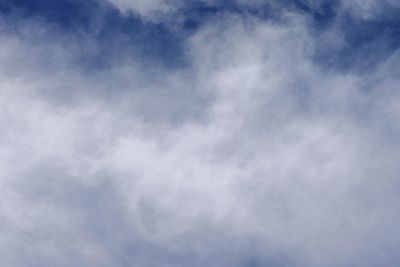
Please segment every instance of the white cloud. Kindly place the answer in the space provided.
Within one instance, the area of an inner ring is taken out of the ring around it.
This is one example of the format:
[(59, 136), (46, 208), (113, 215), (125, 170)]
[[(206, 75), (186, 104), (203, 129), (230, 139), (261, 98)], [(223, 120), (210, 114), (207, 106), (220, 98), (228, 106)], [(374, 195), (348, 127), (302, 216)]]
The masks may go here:
[(156, 21), (161, 18), (167, 16), (176, 11), (179, 6), (182, 5), (182, 1), (170, 0), (106, 0), (110, 3), (117, 7), (121, 11), (125, 13), (128, 12), (134, 12), (135, 14), (139, 14), (142, 18), (147, 19), (154, 20)]
[[(0, 266), (125, 266), (134, 262), (139, 266), (242, 266), (253, 260), (265, 263), (298, 266), (392, 266), (398, 259), (396, 244), (400, 238), (395, 225), (399, 218), (397, 164), (399, 142), (391, 135), (398, 130), (398, 96), (394, 89), (398, 81), (392, 66), (398, 65), (398, 56), (394, 55), (366, 77), (332, 72), (322, 69), (312, 61), (313, 41), (303, 20), (294, 16), (283, 26), (251, 18), (224, 16), (207, 25), (189, 39), (187, 45), (192, 65), (187, 70), (157, 73), (157, 81), (135, 64), (111, 67), (107, 76), (86, 75), (73, 65), (74, 51), (61, 42), (52, 46), (50, 62), (62, 62), (49, 68), (41, 61), (52, 39), (32, 45), (23, 38), (4, 36), (0, 48), (0, 96), (1, 102), (0, 185)], [(199, 116), (184, 102), (195, 103), (197, 98), (208, 99)], [(188, 119), (177, 123), (163, 113), (176, 112), (188, 112)], [(142, 10), (150, 10), (156, 3), (143, 3)], [(155, 108), (157, 120), (148, 119)]]

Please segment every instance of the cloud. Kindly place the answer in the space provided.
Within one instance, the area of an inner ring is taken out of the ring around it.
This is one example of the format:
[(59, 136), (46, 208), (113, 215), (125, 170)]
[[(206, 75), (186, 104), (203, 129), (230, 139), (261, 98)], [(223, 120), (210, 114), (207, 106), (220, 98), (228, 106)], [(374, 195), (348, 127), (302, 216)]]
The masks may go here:
[(344, 7), (348, 9), (355, 15), (367, 20), (372, 19), (381, 18), (389, 14), (394, 10), (398, 10), (400, 7), (399, 2), (391, 0), (380, 1), (370, 0), (366, 1), (355, 0), (343, 2)]
[(167, 16), (174, 12), (183, 4), (182, 1), (155, 0), (146, 1), (144, 0), (135, 1), (127, 0), (107, 0), (109, 2), (117, 7), (123, 12), (128, 12), (130, 11), (140, 15), (141, 17), (152, 20), (157, 20), (158, 17), (163, 16)]
[[(400, 260), (396, 249), (400, 238), (396, 223), (400, 217), (398, 193), (399, 121), (400, 112), (397, 94), (399, 54), (395, 41), (383, 54), (372, 49), (391, 42), (392, 38), (373, 33), (375, 42), (354, 42), (347, 37), (358, 27), (359, 16), (352, 17), (352, 31), (346, 32), (342, 26), (346, 5), (342, 3), (327, 25), (318, 27), (320, 2), (310, 2), (311, 10), (291, 8), (282, 10), (277, 19), (220, 7), (207, 15), (197, 10), (198, 27), (187, 31), (181, 23), (186, 11), (177, 11), (177, 21), (161, 18), (144, 22), (139, 18), (159, 9), (157, 2), (131, 2), (134, 13), (120, 13), (108, 5), (88, 16), (91, 25), (86, 32), (80, 25), (63, 27), (65, 20), (52, 20), (39, 9), (25, 7), (30, 16), (21, 18), (18, 12), (2, 13), (0, 64), (0, 265), (11, 266), (241, 266), (312, 266), (397, 266)], [(345, 47), (349, 62), (347, 66), (330, 63), (328, 59), (340, 54)], [(171, 38), (183, 46), (168, 57), (169, 45), (162, 45)], [(155, 51), (160, 49), (160, 53), (136, 53), (130, 45)], [(368, 51), (372, 51), (373, 68), (364, 60)], [(183, 64), (174, 64), (173, 56), (182, 57)], [(357, 52), (365, 44), (373, 50)], [(99, 58), (108, 62), (99, 68)], [(157, 49), (148, 48), (147, 43), (154, 43)], [(98, 21), (114, 22), (112, 27)], [(116, 38), (105, 41), (102, 36)]]

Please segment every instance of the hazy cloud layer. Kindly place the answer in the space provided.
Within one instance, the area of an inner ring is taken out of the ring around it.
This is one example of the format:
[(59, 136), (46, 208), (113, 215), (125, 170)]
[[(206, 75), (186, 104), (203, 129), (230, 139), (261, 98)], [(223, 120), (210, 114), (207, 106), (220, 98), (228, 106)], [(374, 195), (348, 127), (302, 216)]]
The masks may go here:
[(400, 219), (400, 140), (400, 97), (399, 6), (396, 1), (149, 1), (8, 0), (0, 4), (0, 265), (14, 267), (138, 266), (161, 267), (231, 266), (246, 267), (347, 267), (398, 266), (400, 237), (397, 223)]

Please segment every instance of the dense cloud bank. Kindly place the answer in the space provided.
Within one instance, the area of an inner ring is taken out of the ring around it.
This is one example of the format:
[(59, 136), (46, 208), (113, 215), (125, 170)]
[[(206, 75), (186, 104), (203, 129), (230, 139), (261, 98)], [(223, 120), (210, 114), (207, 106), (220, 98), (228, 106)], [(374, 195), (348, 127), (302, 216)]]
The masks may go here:
[(312, 267), (394, 267), (399, 265), (400, 233), (397, 226), (400, 216), (400, 93), (398, 89), (400, 77), (400, 6), (398, 1), (355, 0), (351, 1), (271, 1), (87, 0), (2, 0), (0, 7), (0, 265), (12, 267), (142, 266), (157, 267), (165, 266)]

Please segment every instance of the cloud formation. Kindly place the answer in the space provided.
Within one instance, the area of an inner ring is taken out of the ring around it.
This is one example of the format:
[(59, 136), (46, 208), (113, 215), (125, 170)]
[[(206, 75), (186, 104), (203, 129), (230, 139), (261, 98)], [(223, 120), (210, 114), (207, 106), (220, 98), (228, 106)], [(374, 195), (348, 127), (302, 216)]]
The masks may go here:
[(84, 1), (72, 0), (46, 1), (10, 0), (0, 4), (0, 200), (0, 265), (13, 267), (34, 266), (118, 266), (182, 267), (191, 266), (285, 267), (399, 266), (400, 258), (397, 252), (400, 236), (396, 222), (400, 219), (399, 184), (400, 131), (399, 82), (399, 8), (395, 1), (239, 1)]

